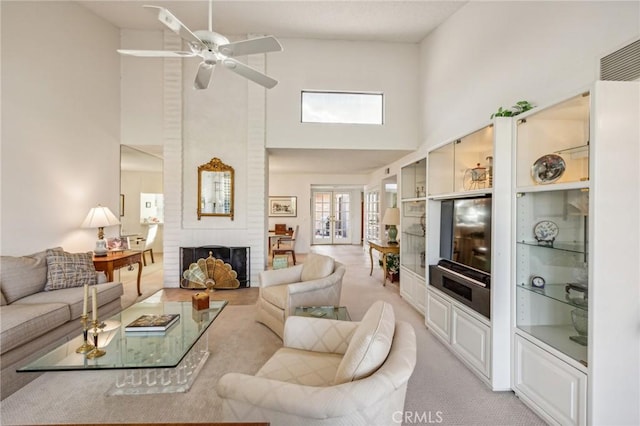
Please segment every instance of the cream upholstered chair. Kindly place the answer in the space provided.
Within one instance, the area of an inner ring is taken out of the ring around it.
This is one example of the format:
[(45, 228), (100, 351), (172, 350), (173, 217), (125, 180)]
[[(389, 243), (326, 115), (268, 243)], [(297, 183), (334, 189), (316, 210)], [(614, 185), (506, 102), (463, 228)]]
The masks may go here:
[(264, 324), (282, 338), (285, 320), (294, 313), (296, 307), (303, 306), (339, 305), (343, 277), (346, 270), (342, 264), (327, 256), (310, 253), (303, 263), (292, 267), (274, 270), (267, 270), (260, 273), (260, 287), (257, 307), (256, 320)]
[(416, 364), (416, 335), (410, 323), (395, 320), (392, 305), (379, 301), (372, 305), (360, 322), (353, 322), (294, 316), (288, 318), (285, 327), (283, 347), (277, 351), (255, 375), (228, 373), (221, 378), (215, 389), (223, 401), (224, 421), (268, 422), (272, 425), (303, 425), (307, 426), (334, 425), (389, 425), (402, 424), (407, 384)]
[(131, 250), (141, 252), (143, 260), (143, 265), (146, 266), (147, 264), (145, 254), (145, 252), (149, 252), (151, 257), (151, 262), (155, 263), (152, 249), (152, 245), (155, 240), (157, 234), (158, 228), (158, 224), (149, 224), (148, 227), (147, 233), (145, 238), (140, 240), (136, 240), (136, 244), (130, 247)]

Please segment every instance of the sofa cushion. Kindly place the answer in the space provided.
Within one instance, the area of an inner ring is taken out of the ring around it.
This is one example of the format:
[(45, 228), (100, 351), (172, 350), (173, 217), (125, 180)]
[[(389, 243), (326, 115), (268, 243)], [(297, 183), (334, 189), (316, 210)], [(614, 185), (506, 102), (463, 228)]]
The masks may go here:
[(23, 344), (31, 341), (66, 323), (70, 320), (70, 313), (68, 305), (61, 303), (25, 304), (16, 303), (0, 308), (0, 313), (2, 320), (0, 323), (0, 347), (3, 354)]
[(46, 255), (47, 263), (48, 267), (46, 284), (44, 289), (47, 291), (75, 287), (79, 287), (85, 284), (91, 285), (96, 284), (97, 280), (95, 267), (92, 258), (92, 253), (68, 253), (63, 251), (53, 250), (47, 250)]
[(256, 376), (279, 381), (311, 386), (329, 386), (334, 378), (338, 367), (342, 359), (340, 354), (317, 352), (284, 347), (278, 350), (260, 369), (256, 374)]
[(47, 271), (46, 252), (44, 251), (30, 255), (18, 257), (8, 256), (0, 256), (0, 284), (2, 293), (9, 304), (21, 298), (44, 290), (47, 278)]
[[(80, 318), (83, 309), (84, 293), (83, 287), (75, 287), (73, 288), (60, 289), (55, 291), (43, 292), (28, 296), (16, 302), (16, 304), (38, 304), (61, 303), (67, 304), (70, 312), (70, 319), (74, 320)], [(98, 306), (99, 308), (119, 298), (123, 293), (122, 283), (111, 282), (107, 283), (94, 285), (98, 294)], [(90, 313), (92, 308), (91, 297), (91, 291), (89, 295), (88, 309)], [(106, 319), (100, 315), (101, 319)]]
[(301, 281), (309, 281), (326, 277), (332, 274), (334, 270), (334, 260), (332, 257), (310, 253), (304, 261), (301, 276)]
[(395, 328), (395, 318), (392, 306), (388, 303), (381, 301), (377, 301), (368, 310), (353, 335), (334, 379), (334, 384), (339, 384), (364, 378), (375, 372), (384, 362), (390, 350)]

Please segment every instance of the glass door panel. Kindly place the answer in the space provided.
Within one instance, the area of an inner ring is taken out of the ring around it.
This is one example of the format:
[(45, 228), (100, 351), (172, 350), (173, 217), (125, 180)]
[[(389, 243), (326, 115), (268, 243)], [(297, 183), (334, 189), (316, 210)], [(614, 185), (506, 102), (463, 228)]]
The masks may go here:
[(319, 191), (313, 191), (313, 244), (345, 244), (351, 242), (350, 217), (351, 211), (350, 194), (347, 192)]

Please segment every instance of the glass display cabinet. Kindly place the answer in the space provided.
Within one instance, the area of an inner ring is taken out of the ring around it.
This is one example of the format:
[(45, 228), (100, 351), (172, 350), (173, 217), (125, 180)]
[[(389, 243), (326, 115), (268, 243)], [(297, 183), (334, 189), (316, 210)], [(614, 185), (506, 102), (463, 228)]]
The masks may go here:
[(401, 248), (401, 265), (410, 270), (423, 277), (425, 276), (425, 244), (426, 222), (426, 215), (425, 210), (426, 204), (425, 200), (402, 201), (401, 238), (400, 237)]
[(400, 240), (400, 293), (403, 298), (421, 313), (425, 311), (426, 282), (425, 274), (426, 254), (425, 248), (426, 238), (426, 193), (427, 161), (425, 157), (419, 160), (407, 165), (401, 169), (401, 215), (399, 236)]
[(401, 197), (404, 201), (406, 199), (423, 198), (426, 196), (426, 157), (402, 168), (401, 175)]
[(493, 162), (494, 138), (493, 125), (488, 125), (476, 131), (433, 150), (429, 154), (429, 166), (428, 170), (429, 182), (428, 192), (430, 196), (437, 196), (446, 194), (467, 192), (477, 190), (485, 190), (493, 187)]
[(516, 326), (523, 331), (587, 366), (588, 328), (588, 218), (588, 189), (579, 189), (518, 193), (516, 200)]
[(583, 365), (588, 365), (588, 242), (589, 198), (589, 94), (583, 94), (517, 121), (516, 164), (516, 327), (545, 343)]

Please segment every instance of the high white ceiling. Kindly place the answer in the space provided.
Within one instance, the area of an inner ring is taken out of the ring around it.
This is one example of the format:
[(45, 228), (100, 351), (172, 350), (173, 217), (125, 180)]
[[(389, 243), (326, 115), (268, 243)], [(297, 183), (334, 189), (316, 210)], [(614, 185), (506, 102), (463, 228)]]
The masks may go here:
[[(328, 0), (314, 1), (308, 0), (276, 1), (214, 0), (213, 5), (213, 30), (226, 35), (259, 34), (270, 34), (278, 37), (400, 42), (417, 43), (466, 3), (466, 1), (398, 0)], [(402, 151), (309, 150), (278, 150), (269, 151), (270, 170), (281, 172), (348, 174), (369, 173), (407, 154)], [(209, 20), (209, 0), (190, 1), (140, 0), (116, 1), (86, 0), (78, 2), (119, 28), (149, 30), (160, 30), (165, 28), (158, 20), (156, 13), (142, 7), (146, 4), (166, 7), (181, 21), (192, 30), (207, 29)]]

